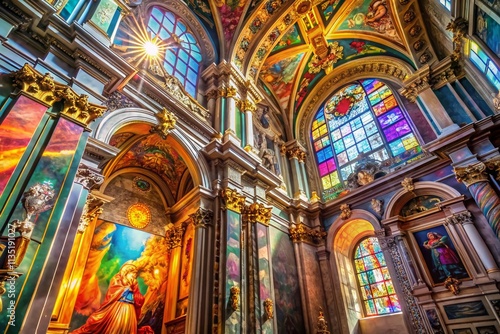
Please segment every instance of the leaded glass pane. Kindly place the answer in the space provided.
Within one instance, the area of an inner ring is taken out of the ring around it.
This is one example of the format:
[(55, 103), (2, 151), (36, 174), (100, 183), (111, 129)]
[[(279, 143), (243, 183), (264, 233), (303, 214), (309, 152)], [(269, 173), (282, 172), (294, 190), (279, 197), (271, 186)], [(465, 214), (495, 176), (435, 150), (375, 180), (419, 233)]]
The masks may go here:
[(378, 118), (380, 124), (382, 128), (384, 128), (404, 118), (404, 117), (400, 109), (396, 107), (389, 112), (379, 117)]
[(359, 275), (358, 273), (358, 278), (360, 285), (365, 285), (369, 284), (368, 277), (366, 273), (360, 273)]
[(341, 166), (349, 162), (347, 155), (347, 154), (345, 151), (337, 155), (337, 159), (340, 166)]
[(347, 149), (347, 153), (349, 160), (353, 160), (357, 158), (359, 154), (357, 149), (356, 146), (353, 146)]
[(365, 132), (363, 128), (362, 128), (353, 132), (354, 137), (356, 141), (356, 142), (360, 142), (362, 140), (366, 138), (366, 136)]
[(365, 307), (367, 315), (377, 315), (377, 311), (374, 304), (373, 300), (370, 299), (365, 301)]
[(337, 154), (343, 152), (345, 149), (344, 144), (342, 140), (339, 140), (335, 142), (334, 143), (335, 154), (336, 152)]
[(382, 283), (377, 283), (370, 285), (372, 291), (372, 295), (376, 298), (377, 297), (381, 297), (387, 295), (387, 290), (384, 282), (380, 282)]
[(401, 140), (399, 139), (389, 144), (391, 150), (394, 156), (396, 156), (406, 151), (403, 144)]
[(323, 187), (324, 189), (328, 189), (332, 187), (331, 180), (330, 182), (330, 177), (328, 176), (326, 176), (321, 178)]
[(344, 141), (346, 149), (347, 148), (355, 144), (355, 142), (354, 138), (352, 134), (348, 134), (350, 135), (344, 136)]
[(391, 313), (391, 306), (390, 301), (388, 297), (382, 297), (384, 298), (380, 298), (374, 299), (377, 311), (378, 311), (378, 314), (384, 314)]

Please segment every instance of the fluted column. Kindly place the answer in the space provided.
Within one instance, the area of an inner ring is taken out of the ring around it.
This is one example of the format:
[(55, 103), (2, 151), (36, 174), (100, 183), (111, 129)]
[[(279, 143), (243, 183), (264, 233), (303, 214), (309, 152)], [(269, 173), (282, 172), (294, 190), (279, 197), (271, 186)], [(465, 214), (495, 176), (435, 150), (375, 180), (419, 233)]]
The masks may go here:
[(474, 249), (479, 256), (485, 268), (488, 273), (499, 272), (499, 269), (493, 257), (476, 228), (472, 220), (471, 213), (467, 211), (456, 214), (454, 214), (446, 218), (446, 223), (453, 224), (461, 224), (465, 231), (472, 244), (474, 245)]
[(210, 333), (209, 314), (208, 313), (211, 309), (209, 292), (213, 288), (210, 284), (210, 274), (213, 268), (210, 267), (210, 251), (211, 243), (209, 230), (212, 226), (213, 211), (207, 209), (199, 208), (195, 213), (190, 215), (195, 229), (194, 235), (193, 252), (192, 276), (189, 293), (189, 300), (185, 333), (191, 334), (206, 333)]
[(455, 167), (454, 171), (457, 181), (464, 183), (470, 192), (486, 219), (498, 238), (500, 238), (500, 199), (489, 183), (488, 175), (486, 172), (486, 164), (479, 162), (463, 167)]

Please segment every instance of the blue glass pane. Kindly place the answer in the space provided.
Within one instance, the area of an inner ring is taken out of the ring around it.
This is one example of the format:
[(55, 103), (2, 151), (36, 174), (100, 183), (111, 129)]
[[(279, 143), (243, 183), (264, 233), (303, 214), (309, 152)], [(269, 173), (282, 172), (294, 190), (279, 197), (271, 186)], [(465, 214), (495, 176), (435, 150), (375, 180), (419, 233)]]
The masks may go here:
[(379, 133), (376, 133), (376, 134), (370, 137), (369, 138), (369, 142), (371, 145), (372, 149), (375, 149), (383, 145), (383, 141)]
[(194, 85), (188, 82), (186, 82), (185, 87), (186, 90), (191, 96), (195, 96), (196, 92), (196, 89)]
[(342, 138), (342, 135), (340, 129), (339, 129), (332, 131), (332, 136), (333, 140), (338, 140)]
[(345, 150), (344, 144), (342, 140), (337, 140), (339, 141), (334, 142), (334, 147), (336, 155), (337, 154)]
[(164, 27), (169, 33), (167, 37), (169, 37), (171, 33), (172, 33), (174, 29), (174, 25), (171, 21), (167, 20), (164, 20), (162, 23), (162, 24)]
[(324, 150), (322, 151), (317, 152), (317, 154), (316, 155), (319, 163), (323, 162), (326, 158), (325, 157)]
[(483, 72), (484, 72), (486, 68), (486, 64), (479, 58), (475, 52), (471, 51), (470, 56), (471, 61)]
[(358, 129), (362, 127), (362, 123), (361, 118), (357, 117), (359, 118), (357, 118), (350, 122), (352, 130), (354, 130)]
[(371, 113), (368, 112), (366, 113), (361, 116), (362, 122), (362, 123), (366, 125), (367, 124), (371, 121), (373, 120), (373, 115), (372, 117)]
[(184, 75), (183, 73), (179, 73), (176, 67), (175, 73), (174, 71), (174, 76), (184, 85), (185, 80), (184, 79)]
[(192, 83), (195, 84), (197, 80), (197, 73), (192, 70), (193, 69), (188, 69), (187, 76), (187, 80)]
[(179, 48), (178, 57), (181, 59), (187, 64), (189, 60), (189, 57), (187, 53), (181, 48), (180, 50)]
[[(184, 77), (187, 71), (187, 64), (182, 61), (183, 60), (178, 59), (178, 61), (176, 65), (176, 70)], [(182, 78), (182, 82), (184, 79), (185, 78)]]
[(152, 18), (149, 20), (148, 27), (153, 33), (153, 35), (151, 37), (155, 36), (158, 32), (160, 28), (160, 24), (153, 18)]
[(351, 133), (351, 129), (350, 124), (347, 124), (343, 125), (340, 129), (343, 136), (345, 136)]
[(364, 152), (366, 153), (370, 151), (370, 145), (367, 140), (364, 140), (358, 144), (357, 145), (358, 149), (360, 152)]
[(170, 37), (170, 33), (166, 30), (163, 28), (162, 28), (158, 35), (161, 40), (164, 40)]
[(350, 165), (348, 166), (347, 166), (341, 169), (341, 175), (344, 180), (346, 180), (352, 172), (352, 166)]
[(165, 12), (165, 18), (168, 20), (164, 20), (164, 26), (168, 21), (172, 26), (172, 28), (175, 22), (176, 21), (175, 16), (173, 13), (169, 12)]
[(365, 132), (363, 128), (362, 128), (353, 132), (354, 137), (356, 142), (359, 142), (366, 138), (366, 136)]
[(401, 140), (399, 139), (391, 143), (389, 143), (389, 146), (393, 154), (394, 155), (398, 155), (406, 151), (406, 150)]
[(162, 17), (163, 17), (163, 13), (157, 6), (153, 7), (151, 14), (151, 16), (155, 18), (159, 21), (161, 21)]
[(195, 58), (190, 57), (189, 61), (189, 65), (194, 71), (198, 72), (199, 66), (199, 62), (194, 59)]
[(347, 149), (347, 153), (349, 160), (353, 160), (357, 158), (359, 154), (357, 149), (356, 146), (352, 146), (352, 147)]
[(348, 134), (350, 135), (344, 136), (344, 141), (346, 149), (347, 148), (355, 144), (354, 138), (352, 134)]
[(167, 50), (165, 56), (165, 60), (169, 62), (171, 64), (175, 64), (176, 59), (176, 55), (170, 50)]
[(333, 151), (331, 146), (330, 146), (326, 148), (325, 147), (324, 153), (325, 151), (325, 156), (327, 159), (332, 157), (333, 155)]
[(170, 64), (166, 62), (164, 62), (164, 67), (166, 70), (168, 74), (172, 75), (174, 71), (173, 66)]
[(341, 166), (349, 162), (347, 155), (347, 153), (345, 152), (343, 152), (339, 154), (338, 153), (337, 157), (339, 165)]

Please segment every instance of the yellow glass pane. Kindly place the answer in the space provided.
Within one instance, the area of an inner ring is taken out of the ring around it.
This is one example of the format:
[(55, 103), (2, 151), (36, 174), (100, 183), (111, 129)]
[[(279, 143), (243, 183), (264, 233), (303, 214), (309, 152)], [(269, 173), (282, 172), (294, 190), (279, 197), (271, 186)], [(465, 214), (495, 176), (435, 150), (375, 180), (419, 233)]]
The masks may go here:
[(320, 134), (321, 136), (327, 133), (328, 129), (327, 131), (327, 127), (325, 123), (324, 125), (319, 128)]
[(329, 175), (326, 176), (322, 178), (323, 189), (326, 189), (324, 190), (331, 188), (332, 186)]
[(334, 186), (340, 183), (339, 176), (338, 177), (338, 172), (335, 171), (334, 173), (330, 174), (331, 179), (331, 183), (333, 187)]
[(312, 134), (313, 140), (317, 139), (320, 135), (319, 133), (319, 129), (318, 131), (317, 129), (313, 131)]
[(414, 147), (418, 145), (418, 143), (415, 138), (415, 137), (411, 136), (413, 137), (411, 137), (407, 139), (403, 140), (403, 144), (404, 146), (407, 150)]

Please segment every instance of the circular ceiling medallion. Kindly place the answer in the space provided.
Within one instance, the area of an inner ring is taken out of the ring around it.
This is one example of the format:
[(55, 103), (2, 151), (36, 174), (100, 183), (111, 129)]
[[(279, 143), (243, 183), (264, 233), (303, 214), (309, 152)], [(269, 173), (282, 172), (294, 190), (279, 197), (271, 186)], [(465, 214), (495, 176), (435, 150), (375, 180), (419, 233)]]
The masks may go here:
[(311, 9), (312, 5), (311, 1), (307, 0), (303, 0), (305, 1), (302, 1), (297, 5), (296, 10), (299, 15), (303, 15), (305, 14)]
[(149, 207), (146, 205), (141, 203), (137, 203), (130, 206), (127, 211), (127, 217), (131, 225), (137, 228), (141, 229), (145, 227), (150, 223), (151, 219), (151, 215)]
[(151, 191), (151, 184), (147, 181), (139, 177), (135, 177), (133, 181), (134, 183), (134, 188), (142, 192), (147, 192)]

